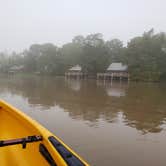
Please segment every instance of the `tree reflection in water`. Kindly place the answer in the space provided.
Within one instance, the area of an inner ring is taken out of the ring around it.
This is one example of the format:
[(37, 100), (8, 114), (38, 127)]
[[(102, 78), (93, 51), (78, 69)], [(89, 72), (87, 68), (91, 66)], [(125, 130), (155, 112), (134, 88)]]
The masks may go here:
[(160, 132), (163, 128), (163, 124), (165, 124), (166, 114), (166, 105), (165, 101), (166, 93), (166, 88), (161, 84), (130, 83), (129, 85), (125, 83), (118, 83), (114, 82), (111, 86), (109, 83), (104, 84), (100, 82), (96, 82), (95, 80), (66, 80), (63, 78), (41, 77), (37, 76), (33, 77), (19, 77), (15, 76), (17, 77), (3, 78), (0, 79), (0, 89), (1, 95), (8, 93), (18, 95), (22, 97), (27, 99), (29, 104), (34, 105), (39, 105), (44, 109), (48, 109), (53, 106), (58, 105), (65, 111), (67, 112), (71, 118), (76, 119), (87, 121), (91, 126), (97, 125), (98, 121), (101, 120), (111, 123), (118, 123), (119, 113), (122, 115), (121, 118), (123, 124), (137, 129), (143, 134), (151, 132), (151, 133)]

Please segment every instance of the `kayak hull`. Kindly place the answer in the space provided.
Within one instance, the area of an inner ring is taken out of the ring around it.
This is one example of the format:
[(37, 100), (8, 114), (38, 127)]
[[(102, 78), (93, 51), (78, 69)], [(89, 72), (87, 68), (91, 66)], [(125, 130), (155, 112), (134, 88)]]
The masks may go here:
[[(6, 140), (23, 138), (34, 135), (38, 136), (42, 136), (42, 140), (37, 142), (27, 143), (25, 149), (22, 148), (22, 145), (16, 145), (0, 147), (0, 162), (2, 166), (11, 165), (22, 165), (27, 166), (25, 165), (37, 166), (35, 165), (45, 166), (50, 165), (65, 166), (71, 165), (72, 166), (88, 166), (88, 164), (78, 155), (65, 144), (57, 137), (34, 120), (29, 117), (22, 112), (3, 101), (0, 101), (0, 114), (1, 120), (0, 131), (0, 140)], [(49, 139), (52, 138), (52, 141)]]

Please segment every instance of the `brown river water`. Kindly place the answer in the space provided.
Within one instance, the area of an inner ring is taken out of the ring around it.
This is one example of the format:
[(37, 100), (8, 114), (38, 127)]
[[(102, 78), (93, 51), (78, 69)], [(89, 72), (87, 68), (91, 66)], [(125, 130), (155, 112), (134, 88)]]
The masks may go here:
[(65, 80), (64, 78), (46, 77), (33, 76), (29, 77), (11, 76), (13, 77), (0, 77), (0, 98), (20, 109), (35, 119), (60, 138), (93, 166), (166, 166), (166, 83), (123, 83), (115, 82), (111, 83), (93, 80)]

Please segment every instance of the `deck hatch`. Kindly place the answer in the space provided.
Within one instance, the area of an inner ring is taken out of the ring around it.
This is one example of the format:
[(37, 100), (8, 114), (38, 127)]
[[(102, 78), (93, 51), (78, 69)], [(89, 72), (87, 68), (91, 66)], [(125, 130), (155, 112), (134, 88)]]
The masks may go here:
[(56, 139), (52, 136), (51, 136), (48, 138), (49, 140), (52, 144), (62, 157), (68, 165), (69, 166), (84, 166), (86, 165), (79, 160), (81, 159), (79, 159), (74, 155), (65, 147)]
[(51, 166), (57, 166), (55, 162), (50, 154), (45, 146), (41, 143), (40, 143), (39, 147), (39, 151), (42, 155), (47, 161), (50, 165)]

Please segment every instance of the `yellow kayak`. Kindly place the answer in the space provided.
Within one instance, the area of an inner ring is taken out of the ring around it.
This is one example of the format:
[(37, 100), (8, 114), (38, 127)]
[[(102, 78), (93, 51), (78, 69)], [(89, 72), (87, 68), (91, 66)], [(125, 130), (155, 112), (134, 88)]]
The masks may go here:
[(3, 101), (0, 101), (0, 165), (4, 166), (8, 165), (17, 166), (21, 165), (22, 166), (88, 166), (88, 164), (78, 155), (66, 145), (58, 138), (38, 123), (26, 115), (22, 112)]

